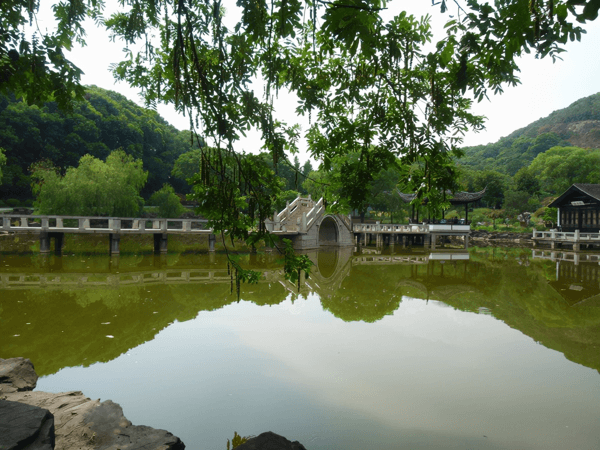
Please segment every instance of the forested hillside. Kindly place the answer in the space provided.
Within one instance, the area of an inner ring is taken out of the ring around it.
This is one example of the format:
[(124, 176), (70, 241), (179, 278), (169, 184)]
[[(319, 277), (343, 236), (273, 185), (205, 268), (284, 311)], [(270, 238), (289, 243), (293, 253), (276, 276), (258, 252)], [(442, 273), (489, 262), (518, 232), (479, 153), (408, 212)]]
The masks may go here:
[(487, 187), (486, 195), (483, 199), (483, 205), (495, 208), (503, 208), (505, 216), (512, 217), (524, 211), (535, 211), (565, 190), (574, 183), (600, 183), (600, 93), (575, 101), (567, 108), (555, 112), (491, 144), (464, 148), (465, 156), (458, 161), (462, 169), (461, 185), (468, 191), (477, 191)]
[(168, 181), (179, 192), (187, 190), (186, 181), (170, 177), (174, 163), (179, 156), (191, 149), (189, 132), (182, 132), (170, 125), (154, 111), (141, 107), (117, 93), (92, 86), (86, 88), (85, 102), (76, 104), (73, 114), (66, 114), (59, 110), (56, 103), (50, 102), (41, 107), (29, 106), (13, 97), (0, 96), (0, 147), (5, 149), (7, 163), (3, 170), (4, 175), (0, 189), (0, 199), (14, 198), (23, 200), (32, 198), (29, 167), (40, 160), (49, 160), (62, 171), (69, 167), (77, 166), (80, 158), (87, 153), (104, 161), (112, 150), (121, 149), (135, 158), (143, 160), (143, 168), (150, 174), (141, 194), (146, 198)]
[(490, 169), (513, 175), (520, 169), (529, 165), (538, 154), (542, 153), (555, 146), (563, 147), (572, 146), (593, 149), (600, 149), (600, 93), (580, 99), (564, 109), (559, 110), (516, 131), (494, 143), (490, 144), (464, 148), (465, 155), (459, 162), (463, 165), (479, 170)]

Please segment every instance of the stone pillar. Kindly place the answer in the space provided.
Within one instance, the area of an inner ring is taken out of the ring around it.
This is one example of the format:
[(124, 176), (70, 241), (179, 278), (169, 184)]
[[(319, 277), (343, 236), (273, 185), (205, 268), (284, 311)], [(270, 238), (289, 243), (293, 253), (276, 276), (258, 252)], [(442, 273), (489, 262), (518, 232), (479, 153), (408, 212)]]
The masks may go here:
[(167, 253), (168, 249), (168, 235), (165, 233), (155, 233), (154, 236), (154, 253), (156, 254), (163, 253)]
[(111, 255), (120, 253), (120, 235), (116, 233), (110, 233), (109, 236), (109, 252)]
[(469, 235), (467, 235), (469, 234), (465, 235), (465, 241), (464, 239), (465, 245), (465, 247), (463, 248), (468, 249), (469, 247)]
[(209, 243), (209, 252), (215, 252), (215, 247), (216, 237), (214, 234), (210, 234), (208, 239)]
[(40, 242), (40, 253), (49, 253), (50, 251), (50, 242), (49, 233), (46, 231), (42, 231), (39, 236)]
[(54, 233), (50, 233), (49, 235), (50, 237), (54, 237), (55, 245), (55, 254), (59, 255), (62, 254), (62, 249), (64, 241), (64, 233), (56, 232)]

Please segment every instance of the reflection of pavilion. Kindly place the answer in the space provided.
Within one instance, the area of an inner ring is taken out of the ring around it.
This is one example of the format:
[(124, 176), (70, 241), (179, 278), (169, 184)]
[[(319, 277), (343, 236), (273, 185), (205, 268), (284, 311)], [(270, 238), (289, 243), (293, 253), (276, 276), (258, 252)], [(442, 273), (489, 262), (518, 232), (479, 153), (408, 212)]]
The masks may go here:
[(539, 251), (533, 250), (533, 258), (542, 259), (549, 259), (556, 262), (556, 280), (548, 283), (570, 306), (575, 306), (593, 298), (600, 299), (600, 254), (583, 253), (575, 252), (547, 251)]

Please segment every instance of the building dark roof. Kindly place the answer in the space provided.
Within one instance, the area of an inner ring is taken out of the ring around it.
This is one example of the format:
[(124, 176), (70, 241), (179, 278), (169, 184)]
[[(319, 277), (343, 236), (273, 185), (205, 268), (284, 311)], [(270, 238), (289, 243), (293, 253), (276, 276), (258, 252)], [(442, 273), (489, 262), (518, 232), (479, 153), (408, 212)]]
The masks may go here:
[(575, 183), (556, 199), (547, 206), (552, 207), (557, 207), (569, 196), (574, 193), (582, 193), (600, 202), (600, 184), (587, 184)]
[[(446, 194), (449, 198), (450, 204), (462, 204), (474, 202), (480, 200), (485, 194), (486, 190), (485, 188), (481, 191), (473, 193), (467, 192), (457, 192), (453, 193), (450, 191), (446, 191)], [(403, 193), (398, 190), (397, 191), (400, 197), (404, 202), (409, 203), (414, 200), (417, 194), (409, 194)], [(427, 198), (425, 198), (423, 202), (427, 203)]]

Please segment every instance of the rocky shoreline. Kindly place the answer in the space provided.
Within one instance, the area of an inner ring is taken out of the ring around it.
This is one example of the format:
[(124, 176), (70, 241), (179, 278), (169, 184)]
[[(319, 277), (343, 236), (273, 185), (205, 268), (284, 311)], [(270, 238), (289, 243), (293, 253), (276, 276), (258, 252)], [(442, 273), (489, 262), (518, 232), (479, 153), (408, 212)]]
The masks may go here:
[[(185, 445), (180, 439), (167, 431), (144, 426), (134, 425), (124, 417), (122, 409), (119, 405), (111, 401), (92, 400), (79, 391), (73, 391), (57, 394), (37, 391), (33, 391), (37, 384), (38, 377), (30, 360), (23, 358), (0, 359), (0, 450), (185, 450)], [(265, 432), (236, 447), (239, 450), (306, 450), (304, 446), (297, 441), (293, 442), (272, 432)]]
[(111, 401), (92, 400), (79, 391), (74, 391), (56, 394), (32, 390), (36, 387), (38, 377), (30, 360), (23, 358), (0, 359), (0, 450), (50, 450), (54, 449), (69, 450), (123, 449), (134, 450), (184, 450), (185, 446), (181, 440), (167, 431), (154, 429), (146, 426), (136, 426), (124, 417), (122, 409), (119, 405)]
[(497, 232), (492, 232), (481, 230), (474, 230), (470, 232), (469, 238), (476, 246), (533, 246), (532, 233)]

